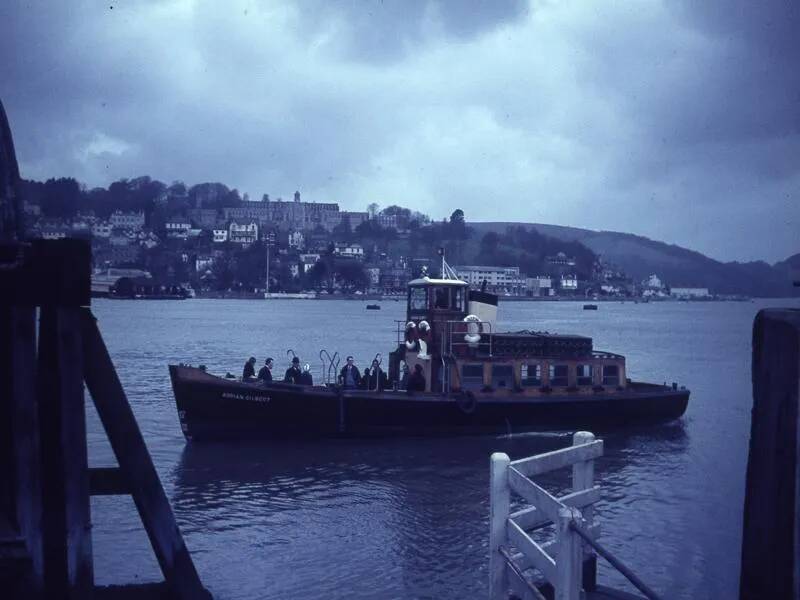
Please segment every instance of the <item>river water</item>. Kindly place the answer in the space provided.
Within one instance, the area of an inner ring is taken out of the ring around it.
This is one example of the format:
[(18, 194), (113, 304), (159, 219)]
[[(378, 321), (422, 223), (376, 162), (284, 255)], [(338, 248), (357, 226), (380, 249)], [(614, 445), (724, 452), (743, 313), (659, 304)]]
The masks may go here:
[[(394, 320), (404, 318), (403, 302), (383, 302), (381, 311), (367, 311), (359, 301), (195, 300), (180, 301), (95, 301), (93, 309), (203, 583), (218, 598), (483, 598), (488, 591), (488, 457), (494, 450), (508, 453), (512, 460), (571, 444), (570, 433), (560, 432), (448, 439), (332, 440), (315, 442), (187, 444), (181, 434), (167, 372), (169, 362), (204, 363), (212, 373), (239, 372), (247, 356), (275, 357), (276, 371), (288, 367), (287, 348), (291, 348), (321, 376), (320, 348), (353, 355), (362, 370), (379, 351), (386, 356), (396, 341)], [(758, 310), (768, 306), (800, 306), (797, 300), (760, 300), (749, 302), (600, 303), (598, 311), (583, 311), (580, 302), (500, 303), (499, 330), (533, 329), (593, 336), (595, 348), (627, 355), (629, 378), (660, 383), (675, 381), (693, 391), (685, 418), (664, 426), (594, 432), (605, 441), (605, 455), (596, 462), (596, 479), (604, 491), (596, 512), (602, 528), (601, 540), (648, 584), (668, 598), (729, 598), (737, 596), (744, 486), (751, 409), (750, 352), (752, 321)], [(129, 497), (101, 497), (92, 499), (96, 582), (101, 584), (160, 580), (160, 572)], [(87, 406), (91, 466), (110, 466), (116, 463), (90, 401)], [(624, 587), (627, 583), (600, 560), (599, 583)], [(566, 471), (543, 480), (555, 492), (569, 484)]]

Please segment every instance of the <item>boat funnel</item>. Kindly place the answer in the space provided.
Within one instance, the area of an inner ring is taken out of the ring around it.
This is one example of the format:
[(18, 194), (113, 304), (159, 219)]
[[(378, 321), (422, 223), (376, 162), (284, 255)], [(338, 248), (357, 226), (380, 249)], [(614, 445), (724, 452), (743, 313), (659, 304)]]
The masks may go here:
[(490, 293), (474, 290), (470, 290), (469, 295), (468, 311), (469, 315), (475, 315), (483, 323), (489, 323), (488, 332), (494, 332), (496, 328), (498, 296)]

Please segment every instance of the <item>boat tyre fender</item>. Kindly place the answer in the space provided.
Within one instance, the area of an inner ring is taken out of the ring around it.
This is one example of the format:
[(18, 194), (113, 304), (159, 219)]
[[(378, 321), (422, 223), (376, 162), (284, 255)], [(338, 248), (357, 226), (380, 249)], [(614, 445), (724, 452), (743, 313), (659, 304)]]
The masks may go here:
[(456, 402), (460, 410), (467, 415), (471, 415), (476, 411), (478, 404), (475, 394), (471, 391), (467, 390), (459, 393), (456, 397)]

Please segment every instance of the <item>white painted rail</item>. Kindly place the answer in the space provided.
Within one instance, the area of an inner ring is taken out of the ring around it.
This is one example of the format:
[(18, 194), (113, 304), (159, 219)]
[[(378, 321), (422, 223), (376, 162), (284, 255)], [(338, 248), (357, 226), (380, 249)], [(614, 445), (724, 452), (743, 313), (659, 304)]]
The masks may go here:
[[(603, 455), (603, 442), (589, 432), (576, 432), (570, 447), (515, 461), (503, 453), (492, 454), (490, 464), (490, 600), (507, 599), (512, 591), (521, 598), (537, 599), (542, 597), (533, 583), (531, 569), (535, 569), (554, 590), (556, 600), (579, 600), (582, 588), (591, 591), (595, 585), (596, 559), (594, 552), (569, 525), (578, 522), (595, 540), (600, 531), (594, 522), (593, 504), (601, 498), (600, 487), (594, 485), (594, 459)], [(572, 466), (572, 492), (560, 497), (555, 496), (533, 481), (533, 476), (568, 466)], [(551, 524), (555, 524), (555, 539), (544, 543), (537, 542), (530, 535), (531, 531)], [(511, 492), (521, 496), (530, 506), (510, 514)]]

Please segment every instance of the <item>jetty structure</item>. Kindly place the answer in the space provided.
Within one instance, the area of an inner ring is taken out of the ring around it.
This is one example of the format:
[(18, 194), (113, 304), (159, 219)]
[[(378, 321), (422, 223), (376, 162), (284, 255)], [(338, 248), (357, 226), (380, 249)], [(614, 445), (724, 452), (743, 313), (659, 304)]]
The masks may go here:
[[(49, 599), (54, 598), (173, 598), (191, 600), (211, 598), (200, 580), (90, 307), (91, 254), (87, 241), (70, 239), (26, 241), (21, 225), (19, 175), (9, 126), (0, 102), (0, 332), (0, 573), (0, 595), (5, 598)], [(165, 580), (160, 584), (95, 587), (90, 497), (101, 495), (131, 495)], [(88, 389), (119, 465), (111, 468), (89, 468), (84, 399), (84, 384)]]

